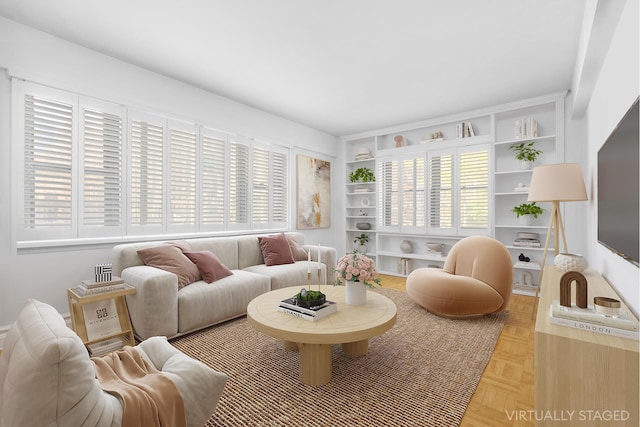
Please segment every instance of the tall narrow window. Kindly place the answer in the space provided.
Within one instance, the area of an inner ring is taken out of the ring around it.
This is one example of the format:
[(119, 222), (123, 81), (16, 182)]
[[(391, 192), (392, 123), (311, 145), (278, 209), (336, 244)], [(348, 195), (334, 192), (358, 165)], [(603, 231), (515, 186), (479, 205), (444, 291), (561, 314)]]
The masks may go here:
[(272, 199), (272, 226), (277, 227), (281, 227), (286, 226), (288, 219), (288, 181), (289, 177), (288, 172), (288, 155), (285, 153), (274, 151), (272, 153), (272, 170), (271, 174), (272, 180)]
[(268, 224), (269, 220), (269, 152), (260, 148), (253, 147), (252, 152), (251, 173), (252, 171), (252, 187), (251, 191), (252, 207), (252, 222), (254, 225), (263, 224)]
[(380, 227), (395, 227), (399, 226), (399, 160), (383, 160), (379, 162), (378, 173), (379, 196), (378, 205), (379, 215), (378, 223)]
[(163, 126), (161, 122), (152, 123), (151, 121), (134, 119), (130, 124), (131, 166), (130, 220), (133, 227), (147, 227), (152, 226), (159, 227), (163, 226), (163, 194), (164, 190), (163, 179), (163, 160), (164, 156), (163, 145)]
[(425, 182), (424, 157), (419, 158), (405, 159), (402, 162), (402, 227), (424, 227), (425, 223)]
[(462, 229), (487, 229), (489, 226), (489, 155), (488, 150), (480, 150), (482, 151), (465, 152), (461, 153), (459, 159), (459, 201), (460, 213), (459, 224)]
[(249, 146), (240, 142), (235, 137), (230, 144), (229, 167), (229, 225), (247, 225), (249, 222), (249, 157)]
[(225, 182), (226, 171), (225, 167), (226, 157), (226, 136), (207, 129), (203, 129), (201, 135), (201, 154), (200, 158), (202, 163), (201, 174), (202, 181), (201, 190), (201, 224), (208, 228), (221, 228), (225, 222), (225, 191), (226, 187)]
[(450, 230), (454, 227), (453, 208), (454, 199), (453, 196), (454, 174), (453, 167), (454, 154), (437, 154), (430, 157), (429, 162), (429, 227), (432, 231), (441, 230)]
[(122, 115), (103, 111), (103, 109), (84, 107), (82, 111), (81, 141), (82, 169), (82, 211), (81, 215), (84, 234), (89, 235), (113, 235), (119, 233), (123, 218), (122, 183), (123, 175), (122, 166)]
[(169, 225), (187, 227), (191, 230), (195, 230), (196, 222), (196, 165), (197, 141), (195, 128), (191, 130), (175, 128), (173, 124), (169, 136), (170, 153), (169, 176), (170, 213), (169, 218)]
[(73, 106), (69, 103), (50, 100), (38, 96), (24, 95), (24, 154), (23, 225), (26, 230), (33, 230), (49, 228), (72, 228), (73, 200), (72, 196), (73, 180), (72, 174), (73, 168)]

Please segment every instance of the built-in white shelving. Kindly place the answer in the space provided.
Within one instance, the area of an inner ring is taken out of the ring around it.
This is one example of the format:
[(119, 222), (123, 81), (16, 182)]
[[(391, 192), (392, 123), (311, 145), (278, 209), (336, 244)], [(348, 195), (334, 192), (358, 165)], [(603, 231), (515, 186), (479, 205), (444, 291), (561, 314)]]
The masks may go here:
[[(402, 262), (410, 266), (409, 270), (429, 266), (442, 266), (449, 250), (464, 235), (444, 236), (429, 233), (427, 227), (413, 227), (411, 231), (390, 232), (380, 225), (379, 198), (380, 187), (375, 182), (366, 187), (349, 182), (349, 174), (360, 167), (367, 167), (377, 173), (377, 160), (405, 159), (417, 153), (428, 153), (483, 144), (490, 144), (491, 179), (490, 212), (490, 235), (503, 242), (512, 255), (514, 264), (514, 292), (534, 295), (541, 262), (551, 263), (553, 251), (551, 247), (546, 260), (541, 259), (551, 207), (542, 205), (544, 212), (533, 225), (521, 225), (512, 211), (513, 207), (527, 201), (527, 188), (531, 179), (532, 169), (523, 169), (510, 146), (534, 140), (536, 148), (543, 151), (534, 165), (562, 162), (564, 146), (564, 100), (566, 92), (551, 95), (399, 126), (391, 127), (343, 138), (345, 145), (346, 171), (346, 212), (347, 248), (353, 247), (353, 239), (363, 232), (370, 237), (366, 253), (375, 258), (379, 271), (386, 274), (405, 275), (410, 271), (403, 271)], [(518, 232), (538, 233), (541, 247), (525, 247), (513, 245)], [(516, 123), (528, 118), (537, 123), (537, 135), (522, 136), (517, 133)], [(432, 254), (425, 246), (426, 242), (444, 243), (442, 254)], [(413, 242), (413, 250), (409, 253), (401, 252), (400, 245), (405, 239)], [(359, 230), (355, 224), (366, 221), (371, 224), (371, 230)], [(372, 158), (362, 159), (357, 156), (367, 150)], [(519, 259), (520, 254), (530, 259), (531, 264), (522, 263)]]

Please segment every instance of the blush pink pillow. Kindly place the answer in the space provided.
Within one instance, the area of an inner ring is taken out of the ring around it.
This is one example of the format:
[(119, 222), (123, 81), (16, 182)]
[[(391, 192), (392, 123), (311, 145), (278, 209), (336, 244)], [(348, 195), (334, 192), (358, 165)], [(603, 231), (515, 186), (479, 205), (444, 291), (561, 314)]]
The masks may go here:
[(308, 261), (308, 253), (296, 240), (291, 237), (287, 236), (288, 241), (292, 254), (294, 261)]
[(188, 251), (183, 254), (188, 257), (197, 267), (206, 283), (211, 283), (233, 274), (233, 272), (226, 267), (218, 258), (215, 254), (209, 251), (196, 251), (190, 252)]
[(178, 277), (178, 290), (190, 284), (201, 280), (202, 278), (197, 266), (188, 258), (183, 254), (184, 246), (176, 244), (166, 244), (137, 251), (138, 255), (145, 264), (154, 267), (176, 274)]
[(259, 236), (258, 239), (265, 263), (268, 266), (294, 263), (292, 252), (287, 239), (283, 232), (279, 234), (271, 236)]

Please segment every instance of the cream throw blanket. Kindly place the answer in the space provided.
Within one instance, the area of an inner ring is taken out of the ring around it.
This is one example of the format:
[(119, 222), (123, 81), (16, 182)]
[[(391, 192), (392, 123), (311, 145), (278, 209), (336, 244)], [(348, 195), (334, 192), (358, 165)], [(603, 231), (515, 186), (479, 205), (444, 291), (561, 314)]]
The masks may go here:
[(147, 362), (136, 348), (130, 346), (126, 346), (121, 350), (113, 352), (101, 358), (95, 357), (91, 359), (95, 366), (96, 376), (103, 390), (119, 397), (123, 403), (123, 414), (122, 427), (154, 426), (159, 427), (186, 427), (186, 415), (183, 401), (174, 383)]

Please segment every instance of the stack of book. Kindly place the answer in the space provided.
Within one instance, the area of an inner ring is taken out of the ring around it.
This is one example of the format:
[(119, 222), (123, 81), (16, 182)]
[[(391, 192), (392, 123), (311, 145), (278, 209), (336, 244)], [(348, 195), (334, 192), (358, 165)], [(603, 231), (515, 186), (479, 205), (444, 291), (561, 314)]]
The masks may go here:
[(516, 120), (515, 127), (515, 138), (518, 139), (533, 138), (538, 136), (538, 123), (536, 118), (530, 117), (526, 117)]
[(638, 322), (625, 311), (621, 311), (616, 317), (608, 316), (604, 314), (597, 312), (592, 305), (588, 305), (586, 309), (578, 307), (574, 304), (570, 307), (561, 306), (558, 300), (554, 300), (550, 307), (550, 323), (552, 324), (570, 327), (591, 332), (638, 340), (640, 336)]
[(337, 312), (337, 304), (332, 301), (327, 301), (323, 304), (319, 306), (307, 308), (296, 305), (293, 297), (280, 302), (278, 309), (281, 312), (314, 322), (319, 320), (333, 313)]
[(123, 346), (123, 341), (117, 337), (87, 345), (87, 349), (92, 357), (99, 357), (114, 351), (121, 349)]
[(112, 280), (98, 282), (90, 280), (83, 280), (81, 284), (76, 288), (76, 292), (80, 295), (90, 295), (107, 292), (111, 292), (117, 290), (125, 288), (125, 284), (124, 280), (116, 276), (112, 276)]
[(463, 138), (471, 137), (475, 136), (475, 132), (473, 127), (471, 123), (469, 122), (463, 122), (456, 125), (456, 136), (458, 139)]
[(407, 275), (412, 271), (412, 260), (408, 258), (402, 258), (398, 259), (397, 269), (398, 274)]
[(522, 232), (518, 232), (516, 239), (514, 241), (513, 245), (519, 247), (541, 247), (541, 242), (540, 242), (538, 233)]

